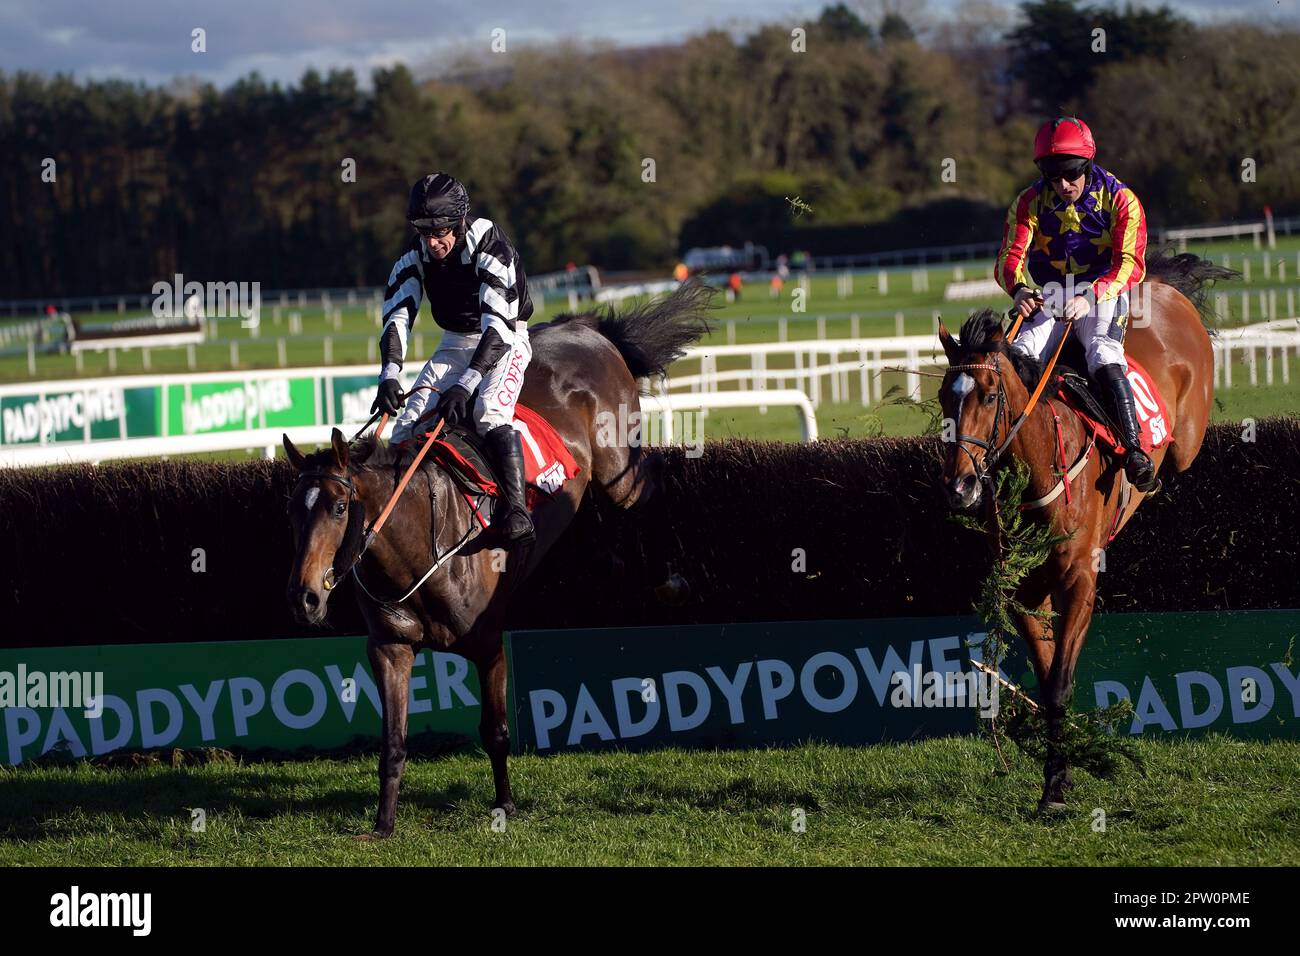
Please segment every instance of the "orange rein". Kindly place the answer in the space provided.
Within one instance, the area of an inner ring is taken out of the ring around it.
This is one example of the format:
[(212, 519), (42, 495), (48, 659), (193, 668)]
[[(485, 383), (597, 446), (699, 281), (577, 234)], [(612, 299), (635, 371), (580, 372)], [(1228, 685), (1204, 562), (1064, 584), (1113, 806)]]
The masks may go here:
[[(432, 433), (430, 433), (403, 475), (382, 511), (366, 532), (364, 550), (386, 523), (408, 483), (444, 426), (445, 420), (440, 417)], [(390, 416), (385, 412), (376, 431), (376, 437), (380, 436)], [(437, 388), (431, 385), (413, 387), (412, 392), (422, 389), (427, 389), (437, 392)]]
[[(1058, 345), (1050, 360), (1043, 370), (1038, 383), (1020, 417), (1026, 419), (1036, 405), (1047, 384), (1052, 372), (1072, 329), (1073, 319), (1065, 319), (1066, 327)], [(1013, 341), (1023, 322), (1025, 316), (1018, 315), (1006, 338), (1008, 345)]]

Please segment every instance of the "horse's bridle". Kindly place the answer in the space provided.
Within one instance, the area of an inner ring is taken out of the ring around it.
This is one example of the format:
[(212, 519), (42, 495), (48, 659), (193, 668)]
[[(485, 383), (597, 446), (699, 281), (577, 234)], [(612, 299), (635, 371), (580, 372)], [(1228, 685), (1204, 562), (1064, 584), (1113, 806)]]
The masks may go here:
[[(948, 366), (950, 371), (981, 370), (990, 370), (995, 373), (997, 382), (997, 405), (992, 432), (987, 440), (971, 435), (959, 433), (956, 438), (956, 447), (970, 458), (976, 477), (982, 483), (991, 484), (993, 470), (1027, 417), (1027, 411), (1021, 414), (1014, 423), (1010, 421), (1010, 415), (1001, 366), (1001, 355), (995, 352), (992, 363), (972, 363)], [(1008, 423), (1007, 436), (998, 445), (998, 434), (1004, 415)], [(978, 459), (963, 443), (970, 443), (985, 450), (985, 454)], [(959, 426), (961, 409), (959, 404), (957, 411)]]
[[(334, 564), (328, 570), (323, 581), (324, 590), (330, 591), (351, 572), (357, 583), (366, 594), (377, 603), (390, 606), (404, 602), (440, 568), (459, 552), (475, 533), (476, 527), (472, 518), (464, 534), (454, 546), (439, 555), (436, 534), (434, 540), (434, 562), (427, 572), (415, 582), (407, 592), (394, 600), (380, 598), (371, 593), (362, 581), (357, 566), (375, 537), (373, 526), (365, 530), (354, 555), (341, 573)], [(330, 479), (339, 483), (348, 489), (349, 530), (354, 520), (364, 521), (364, 505), (359, 499), (353, 482), (349, 477), (318, 470), (300, 472), (299, 480), (306, 478)], [(480, 495), (477, 503), (471, 506), (476, 509), (481, 507), (484, 495)], [(359, 508), (363, 511), (354, 519), (353, 508)], [(348, 539), (346, 531), (343, 545), (347, 546)]]
[[(315, 469), (299, 473), (299, 481), (310, 478), (332, 480), (344, 486), (348, 491), (347, 505), (349, 514), (349, 526), (354, 519), (352, 512), (355, 505), (361, 505), (354, 483), (349, 477)], [(364, 540), (351, 564), (340, 575), (333, 566), (328, 570), (322, 583), (326, 591), (332, 590), (360, 559), (369, 544), (369, 540)], [(345, 531), (345, 544), (347, 540), (347, 532)]]

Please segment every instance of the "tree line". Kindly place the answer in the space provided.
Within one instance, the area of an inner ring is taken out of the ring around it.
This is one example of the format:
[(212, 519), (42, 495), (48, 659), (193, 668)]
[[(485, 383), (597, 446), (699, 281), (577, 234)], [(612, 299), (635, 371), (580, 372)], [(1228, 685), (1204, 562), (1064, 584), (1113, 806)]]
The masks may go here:
[(795, 247), (848, 253), (895, 246), (993, 240), (1008, 201), (1034, 176), (1030, 146), (1036, 125), (1063, 110), (1086, 117), (1100, 140), (1100, 160), (1137, 190), (1155, 227), (1300, 211), (1300, 113), (1293, 65), (1300, 59), (1300, 30), (1276, 24), (1195, 25), (1166, 8), (1092, 6), (1073, 0), (1028, 1), (1005, 24), (987, 1), (964, 0), (951, 21), (919, 31), (898, 11), (871, 23), (843, 4), (827, 7), (814, 22), (766, 25), (743, 37), (710, 30), (674, 45), (632, 50), (564, 44), (487, 57), (423, 82), (404, 65), (375, 71), (364, 86), (350, 70), (310, 71), (287, 87), (252, 74), (223, 89), (190, 80), (155, 87), (127, 81), (0, 73), (0, 297), (45, 297), (140, 291), (178, 272), (201, 280), (260, 281), (266, 287), (378, 285), (405, 239), (404, 200), (411, 181), (434, 168), (454, 172), (470, 187), (474, 210), (505, 225), (534, 274), (585, 261), (613, 269), (662, 269), (691, 245), (756, 240), (779, 252)]

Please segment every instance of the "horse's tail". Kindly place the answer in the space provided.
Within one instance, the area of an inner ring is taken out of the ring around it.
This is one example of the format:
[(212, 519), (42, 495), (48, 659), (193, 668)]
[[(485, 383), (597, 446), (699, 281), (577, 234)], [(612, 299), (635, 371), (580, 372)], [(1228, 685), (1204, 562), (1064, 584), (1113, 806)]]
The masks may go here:
[(1218, 280), (1226, 280), (1240, 277), (1240, 272), (1220, 266), (1191, 253), (1174, 253), (1171, 247), (1163, 247), (1148, 253), (1146, 257), (1146, 278), (1164, 283), (1180, 292), (1193, 303), (1204, 322), (1211, 327), (1216, 324), (1216, 316), (1208, 300), (1208, 285)]
[(617, 313), (611, 308), (599, 310), (593, 318), (597, 330), (614, 344), (635, 379), (664, 375), (668, 367), (685, 353), (686, 347), (711, 331), (706, 314), (713, 306), (713, 297), (718, 289), (693, 279), (682, 284), (667, 297), (642, 303)]

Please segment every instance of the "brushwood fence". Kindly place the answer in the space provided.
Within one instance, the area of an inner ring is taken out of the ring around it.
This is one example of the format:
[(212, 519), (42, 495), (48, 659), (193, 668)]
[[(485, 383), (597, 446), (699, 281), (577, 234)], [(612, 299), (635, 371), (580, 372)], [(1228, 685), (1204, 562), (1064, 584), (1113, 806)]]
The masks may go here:
[[(652, 531), (662, 512), (622, 512), (591, 498), (517, 600), (510, 627), (558, 628), (967, 614), (988, 556), (981, 539), (950, 521), (937, 483), (941, 443), (921, 438), (824, 441), (809, 445), (734, 441), (708, 444), (699, 459), (670, 450), (666, 481), (672, 561), (691, 586), (688, 599), (677, 607), (660, 603), (651, 587), (659, 565)], [(0, 646), (218, 641), (364, 632), (349, 580), (333, 595), (328, 628), (299, 627), (290, 619), (283, 594), (293, 552), (284, 506), (296, 475), (283, 460), (244, 463), (159, 462), (0, 471), (0, 617), (5, 623)], [(1145, 504), (1109, 551), (1100, 583), (1100, 609), (1109, 612), (1300, 607), (1300, 420), (1264, 419), (1247, 442), (1240, 425), (1213, 426), (1194, 468), (1184, 475), (1165, 474), (1165, 491)]]

